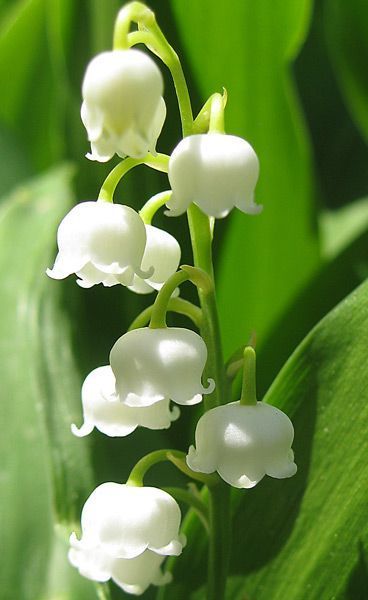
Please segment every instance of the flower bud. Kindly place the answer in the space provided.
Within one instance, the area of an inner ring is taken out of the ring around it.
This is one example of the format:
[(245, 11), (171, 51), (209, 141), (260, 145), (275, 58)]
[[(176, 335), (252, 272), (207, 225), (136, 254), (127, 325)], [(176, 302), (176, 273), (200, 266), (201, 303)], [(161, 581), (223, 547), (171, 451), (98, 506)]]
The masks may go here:
[(84, 422), (79, 430), (73, 423), (72, 431), (76, 436), (81, 437), (88, 435), (95, 427), (103, 433), (111, 437), (120, 436), (126, 436), (133, 432), (139, 425), (151, 429), (165, 429), (170, 427), (172, 421), (180, 415), (178, 406), (171, 411), (169, 407), (170, 400), (166, 399), (147, 407), (133, 408), (122, 403), (115, 391), (115, 378), (109, 364), (93, 370), (86, 378), (82, 387), (82, 397)]
[(259, 171), (259, 162), (257, 156), (249, 143), (239, 137), (217, 133), (208, 133), (189, 136), (183, 139), (174, 150), (169, 161), (168, 175), (173, 194), (167, 204), (169, 210), (166, 214), (175, 216), (184, 213), (192, 201), (207, 215), (217, 218), (225, 217), (235, 206), (245, 213), (256, 214), (261, 211), (262, 207), (254, 203), (254, 189), (258, 179)]
[(214, 388), (214, 381), (209, 379), (209, 388), (204, 388), (201, 382), (203, 371), (207, 358), (207, 348), (201, 337), (193, 331), (182, 328), (162, 328), (158, 329), (140, 328), (131, 331), (120, 337), (112, 348), (110, 355), (110, 363), (116, 379), (116, 390), (122, 402), (130, 406), (148, 406), (166, 399), (170, 399), (179, 404), (187, 405), (196, 404), (202, 400), (202, 394), (207, 394), (212, 392)]
[(88, 288), (101, 282), (105, 286), (111, 286), (120, 283), (124, 285), (131, 285), (135, 274), (142, 278), (151, 276), (153, 269), (148, 272), (142, 271), (141, 265), (146, 243), (146, 231), (143, 222), (137, 213), (131, 207), (100, 201), (95, 202), (91, 201), (78, 204), (66, 215), (59, 225), (57, 237), (59, 252), (52, 270), (48, 269), (46, 274), (55, 279), (62, 279), (75, 272), (79, 278), (76, 282), (82, 287)]
[(160, 70), (152, 59), (140, 50), (128, 49), (101, 53), (91, 60), (87, 68), (82, 86), (83, 102), (81, 110), (82, 121), (86, 128), (91, 146), (91, 154), (87, 154), (88, 159), (107, 162), (115, 153), (122, 157), (126, 155), (135, 158), (142, 158), (150, 151), (155, 154), (155, 146), (166, 116), (166, 106), (162, 97), (163, 89), (163, 80)]
[(196, 448), (190, 446), (187, 458), (187, 464), (192, 470), (204, 473), (210, 473), (217, 471), (224, 481), (237, 488), (252, 488), (266, 475), (277, 478), (285, 478), (293, 476), (297, 469), (291, 447), (294, 435), (293, 425), (287, 415), (277, 408), (262, 402), (258, 402), (254, 405), (241, 405), (238, 401), (229, 404), (217, 407), (206, 412), (198, 421), (195, 434)]
[(137, 293), (144, 294), (160, 289), (164, 283), (171, 275), (175, 273), (179, 265), (181, 254), (181, 249), (176, 239), (167, 232), (151, 225), (145, 225), (146, 228), (147, 240), (142, 262), (142, 270), (148, 270), (153, 266), (154, 270), (152, 276), (144, 279), (135, 274), (133, 284), (129, 286), (129, 289)]

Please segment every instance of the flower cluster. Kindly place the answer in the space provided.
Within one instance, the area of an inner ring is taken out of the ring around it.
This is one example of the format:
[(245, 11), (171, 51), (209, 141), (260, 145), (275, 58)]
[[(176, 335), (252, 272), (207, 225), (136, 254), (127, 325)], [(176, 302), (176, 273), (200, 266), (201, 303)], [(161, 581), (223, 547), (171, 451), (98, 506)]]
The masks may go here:
[[(195, 203), (210, 228), (209, 218), (223, 218), (235, 207), (248, 214), (258, 214), (263, 208), (255, 203), (254, 192), (259, 173), (259, 163), (255, 151), (246, 140), (223, 132), (224, 101), (220, 98), (220, 112), (207, 102), (197, 121), (206, 124), (199, 134), (192, 121), (192, 132), (180, 142), (169, 157), (156, 154), (156, 144), (166, 116), (162, 76), (155, 62), (145, 53), (130, 47), (129, 27), (132, 20), (138, 24), (133, 43), (146, 43), (164, 61), (172, 50), (154, 28), (150, 29), (155, 15), (137, 1), (120, 11), (116, 30), (124, 37), (113, 51), (100, 53), (88, 65), (82, 87), (83, 101), (81, 113), (91, 147), (88, 159), (106, 162), (116, 155), (127, 158), (129, 165), (144, 164), (166, 170), (171, 189), (148, 200), (139, 213), (129, 206), (113, 203), (114, 184), (107, 178), (98, 199), (77, 204), (61, 221), (57, 234), (58, 252), (53, 268), (46, 271), (49, 277), (61, 280), (74, 273), (81, 288), (121, 285), (138, 294), (159, 292), (145, 322), (133, 325), (112, 347), (108, 364), (96, 368), (88, 374), (82, 386), (83, 425), (71, 425), (74, 436), (85, 437), (96, 428), (105, 435), (125, 437), (141, 426), (150, 430), (167, 429), (180, 413), (178, 406), (198, 405), (207, 395), (206, 410), (197, 423), (194, 446), (179, 461), (181, 470), (202, 482), (223, 481), (238, 488), (252, 488), (266, 475), (278, 478), (290, 477), (297, 471), (291, 447), (294, 433), (291, 421), (281, 410), (257, 400), (243, 390), (241, 401), (229, 403), (222, 395), (217, 382), (226, 372), (217, 359), (221, 354), (213, 314), (215, 303), (212, 270), (207, 263), (183, 267), (178, 271), (181, 255), (180, 246), (173, 236), (151, 224), (152, 215), (165, 203), (167, 216), (176, 216), (192, 210)], [(143, 476), (149, 460), (137, 479), (131, 475), (126, 484), (107, 482), (95, 488), (82, 509), (80, 540), (74, 532), (70, 539), (69, 561), (87, 578), (102, 582), (112, 580), (125, 591), (132, 594), (142, 594), (150, 584), (162, 585), (170, 581), (170, 574), (161, 571), (165, 556), (178, 556), (186, 541), (179, 533), (181, 514), (174, 497), (157, 488), (143, 486)], [(190, 329), (166, 326), (165, 313), (175, 300), (177, 308), (203, 328), (204, 338)], [(178, 297), (177, 286), (187, 279), (202, 289), (200, 308)], [(199, 230), (192, 235), (193, 250), (200, 237)], [(247, 357), (244, 353), (243, 369), (246, 377), (250, 376), (246, 368)], [(204, 251), (205, 257), (212, 256), (209, 245)], [(215, 390), (217, 401), (210, 400)]]

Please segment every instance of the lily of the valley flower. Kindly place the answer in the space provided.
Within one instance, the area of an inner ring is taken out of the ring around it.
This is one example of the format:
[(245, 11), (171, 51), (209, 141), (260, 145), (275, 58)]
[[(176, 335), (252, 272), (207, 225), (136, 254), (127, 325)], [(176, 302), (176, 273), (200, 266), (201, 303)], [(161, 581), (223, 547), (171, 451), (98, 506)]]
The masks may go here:
[(52, 270), (48, 269), (46, 274), (55, 279), (62, 279), (75, 272), (79, 278), (76, 282), (82, 287), (88, 288), (101, 282), (105, 286), (111, 286), (120, 283), (124, 285), (133, 285), (134, 275), (144, 278), (151, 276), (153, 272), (153, 268), (144, 273), (141, 266), (146, 243), (146, 229), (139, 215), (130, 207), (102, 201), (91, 201), (78, 204), (66, 215), (59, 225), (57, 237), (59, 252)]
[(207, 357), (207, 348), (201, 337), (193, 331), (182, 328), (165, 328), (159, 329), (141, 328), (130, 331), (119, 338), (113, 347), (110, 354), (110, 363), (116, 379), (116, 390), (122, 402), (130, 406), (148, 406), (166, 399), (170, 399), (178, 404), (189, 405), (199, 403), (202, 399), (202, 394), (207, 394), (212, 392), (214, 388), (214, 381), (209, 379), (209, 385), (207, 389), (200, 383)]
[(165, 281), (176, 271), (179, 265), (181, 254), (181, 249), (176, 239), (171, 235), (165, 231), (151, 225), (145, 225), (146, 229), (147, 239), (146, 246), (142, 262), (142, 269), (146, 271), (153, 265), (154, 270), (152, 276), (145, 279), (135, 274), (132, 285), (128, 286), (129, 289), (137, 293), (144, 294), (160, 289)]
[(167, 203), (169, 210), (167, 214), (175, 216), (184, 213), (192, 202), (198, 205), (207, 215), (217, 218), (225, 217), (234, 206), (249, 214), (258, 214), (263, 208), (254, 203), (254, 189), (258, 179), (259, 171), (259, 162), (256, 154), (250, 144), (240, 137), (218, 133), (209, 133), (189, 136), (183, 139), (174, 150), (169, 161), (168, 175), (173, 194)]
[(128, 49), (101, 53), (91, 60), (87, 68), (82, 86), (83, 102), (80, 115), (88, 133), (88, 138), (91, 143), (91, 153), (87, 155), (88, 158), (102, 162), (108, 161), (115, 153), (122, 157), (127, 155), (134, 158), (141, 158), (150, 151), (155, 154), (155, 146), (166, 116), (166, 106), (162, 97), (163, 89), (163, 80), (159, 69), (151, 58), (140, 50)]
[(160, 555), (180, 555), (184, 542), (179, 533), (181, 517), (179, 506), (172, 496), (160, 489), (152, 487), (143, 487), (107, 482), (97, 487), (88, 498), (83, 508), (81, 517), (82, 537), (80, 541), (81, 547), (91, 548), (96, 547), (110, 556), (116, 558), (135, 558), (148, 549)]
[(84, 422), (79, 430), (73, 423), (72, 431), (76, 436), (81, 437), (88, 435), (95, 427), (103, 433), (109, 436), (126, 436), (133, 432), (139, 425), (151, 429), (165, 429), (170, 427), (172, 421), (179, 416), (179, 409), (175, 406), (171, 411), (169, 405), (170, 401), (166, 399), (147, 407), (134, 408), (122, 403), (115, 391), (115, 378), (109, 364), (93, 370), (86, 378), (82, 387), (82, 398)]
[(242, 405), (237, 401), (229, 404), (214, 408), (205, 413), (199, 420), (196, 429), (196, 448), (190, 447), (187, 457), (187, 464), (192, 470), (204, 473), (211, 473), (217, 471), (224, 481), (237, 488), (252, 488), (266, 475), (277, 478), (285, 478), (293, 476), (297, 469), (291, 447), (294, 435), (293, 425), (287, 415), (277, 408), (262, 402), (258, 402), (254, 405)]
[(81, 518), (82, 537), (79, 541), (75, 533), (71, 534), (70, 543), (69, 560), (85, 577), (98, 581), (106, 581), (111, 578), (127, 592), (135, 594), (143, 593), (150, 583), (160, 585), (168, 581), (168, 577), (162, 574), (160, 566), (166, 555), (180, 555), (186, 539), (179, 534), (181, 515), (178, 504), (169, 494), (157, 488), (149, 487), (138, 487), (108, 482), (97, 487), (87, 500), (83, 508)]

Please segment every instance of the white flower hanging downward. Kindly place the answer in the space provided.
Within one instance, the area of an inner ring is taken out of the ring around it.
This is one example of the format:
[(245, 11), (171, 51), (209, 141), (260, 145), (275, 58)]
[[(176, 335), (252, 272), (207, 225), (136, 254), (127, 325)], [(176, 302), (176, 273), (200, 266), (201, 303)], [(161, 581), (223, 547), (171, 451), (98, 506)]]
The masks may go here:
[(133, 432), (139, 425), (152, 430), (169, 428), (172, 421), (179, 417), (180, 412), (177, 406), (170, 410), (170, 401), (166, 399), (147, 407), (134, 408), (122, 403), (115, 391), (115, 378), (109, 364), (95, 369), (86, 377), (82, 387), (82, 396), (84, 423), (79, 430), (73, 423), (72, 430), (75, 436), (82, 437), (92, 432), (95, 427), (103, 433), (111, 437), (126, 436)]
[(127, 592), (140, 595), (151, 583), (162, 585), (170, 579), (159, 570), (165, 555), (180, 555), (186, 539), (179, 534), (181, 515), (178, 504), (169, 494), (157, 488), (149, 487), (139, 487), (109, 482), (97, 487), (87, 500), (83, 508), (81, 518), (82, 536), (79, 541), (75, 533), (71, 535), (70, 542), (69, 561), (87, 578), (98, 581), (106, 581), (111, 578)]
[(75, 272), (79, 278), (76, 282), (83, 287), (88, 288), (101, 282), (105, 286), (111, 286), (117, 284), (132, 285), (135, 275), (143, 278), (151, 276), (153, 272), (153, 267), (146, 272), (142, 271), (141, 265), (146, 243), (146, 231), (143, 222), (137, 213), (130, 207), (102, 201), (91, 201), (78, 204), (65, 216), (59, 226), (57, 236), (59, 252), (52, 270), (48, 269), (46, 274), (55, 279), (62, 279)]
[(210, 394), (214, 388), (214, 382), (210, 380), (208, 388), (204, 388), (201, 382), (202, 373), (207, 359), (207, 348), (201, 337), (193, 331), (182, 328), (141, 328), (129, 332), (119, 338), (113, 347), (110, 354), (110, 363), (116, 379), (116, 390), (121, 400), (129, 406), (148, 406), (166, 399), (170, 399), (179, 404), (188, 405), (197, 403), (202, 400), (202, 394)]
[(163, 89), (163, 80), (159, 69), (151, 58), (140, 50), (131, 49), (104, 52), (96, 56), (88, 65), (83, 82), (82, 91), (84, 100), (81, 110), (81, 116), (88, 133), (88, 138), (91, 143), (91, 153), (87, 155), (88, 158), (102, 162), (108, 161), (115, 153), (122, 157), (126, 155), (135, 158), (141, 158), (149, 152), (155, 153), (155, 146), (166, 116), (166, 107), (162, 97)]
[(169, 210), (166, 214), (175, 216), (184, 213), (192, 202), (198, 205), (207, 215), (217, 218), (225, 217), (234, 206), (249, 214), (258, 214), (263, 208), (254, 203), (254, 189), (258, 179), (259, 171), (259, 162), (256, 154), (250, 144), (240, 137), (218, 133), (209, 133), (189, 136), (183, 139), (174, 150), (169, 161), (168, 175), (173, 194), (167, 204)]
[(294, 455), (291, 449), (294, 432), (290, 419), (280, 410), (270, 405), (260, 402), (253, 406), (242, 406), (238, 401), (209, 410), (203, 415), (198, 422), (196, 429), (196, 448), (190, 447), (187, 458), (187, 464), (192, 470), (204, 473), (212, 473), (217, 471), (224, 481), (237, 488), (252, 488), (266, 475), (277, 478), (285, 478), (293, 476), (296, 472), (297, 468), (294, 462)]
[(237, 488), (252, 488), (266, 475), (277, 478), (285, 478), (293, 476), (297, 470), (291, 447), (294, 435), (293, 425), (287, 415), (275, 407), (255, 400), (255, 354), (252, 348), (247, 347), (244, 356), (244, 374), (242, 400), (214, 408), (205, 413), (198, 421), (195, 435), (196, 447), (190, 446), (187, 458), (187, 464), (192, 470), (204, 473), (212, 473), (217, 471), (224, 481)]

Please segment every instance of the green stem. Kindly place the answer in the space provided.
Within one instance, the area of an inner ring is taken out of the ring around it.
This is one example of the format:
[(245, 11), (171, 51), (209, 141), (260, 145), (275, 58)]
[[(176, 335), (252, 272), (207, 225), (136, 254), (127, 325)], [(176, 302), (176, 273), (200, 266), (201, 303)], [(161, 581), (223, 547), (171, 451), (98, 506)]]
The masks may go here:
[[(195, 326), (200, 329), (202, 314), (201, 309), (187, 300), (180, 298), (170, 298), (167, 307), (167, 312), (174, 312), (186, 316), (191, 319)], [(151, 318), (153, 308), (153, 304), (142, 311), (134, 320), (129, 327), (129, 331), (147, 326)]]
[(170, 449), (161, 450), (153, 451), (140, 459), (133, 468), (125, 484), (135, 486), (142, 486), (144, 477), (146, 473), (151, 467), (160, 462), (168, 461), (175, 465), (178, 469), (190, 478), (205, 484), (209, 487), (219, 484), (220, 478), (215, 474), (208, 475), (192, 471), (186, 463), (186, 456), (184, 452)]
[(175, 273), (168, 279), (160, 290), (157, 296), (154, 304), (152, 310), (149, 328), (166, 328), (166, 314), (169, 301), (175, 289), (183, 282), (189, 280), (190, 276), (185, 272), (180, 270)]
[(142, 2), (134, 1), (129, 3), (119, 11), (115, 24), (113, 40), (113, 46), (115, 50), (123, 49), (124, 50), (129, 48), (128, 35), (132, 21), (136, 23), (141, 20), (144, 22), (148, 22), (155, 18), (154, 13), (146, 6)]
[(157, 211), (163, 206), (164, 206), (169, 199), (173, 191), (169, 190), (170, 191), (164, 191), (157, 194), (152, 197), (147, 201), (139, 212), (142, 219), (145, 224), (149, 225)]
[(152, 310), (150, 324), (150, 328), (166, 328), (166, 315), (168, 308), (169, 302), (173, 293), (178, 286), (185, 281), (189, 280), (204, 294), (210, 293), (213, 289), (212, 285), (212, 281), (204, 271), (195, 267), (188, 265), (182, 265), (178, 271), (168, 278), (160, 290), (153, 305)]
[(257, 405), (256, 390), (256, 354), (254, 349), (250, 346), (246, 346), (244, 350), (243, 359), (243, 374), (242, 391), (240, 401), (241, 405)]
[(209, 488), (209, 511), (210, 529), (209, 546), (207, 600), (223, 600), (225, 596), (226, 583), (230, 554), (231, 537), (230, 516), (230, 487), (221, 481), (221, 485)]
[(157, 170), (167, 172), (168, 156), (164, 154), (158, 154), (154, 156), (149, 153), (141, 159), (125, 158), (117, 165), (112, 170), (106, 178), (100, 190), (98, 200), (113, 202), (113, 196), (116, 188), (122, 177), (135, 167), (140, 165), (145, 164)]
[[(224, 365), (215, 290), (213, 286), (212, 292), (205, 293), (199, 289), (198, 291), (203, 317), (201, 329), (201, 334), (206, 344), (208, 352), (208, 359), (204, 375), (205, 379), (212, 378), (216, 381), (216, 387), (213, 393), (208, 395), (204, 398), (205, 410), (224, 404), (228, 401), (228, 387)], [(212, 236), (210, 224), (210, 220), (196, 205), (192, 204), (188, 210), (188, 220), (192, 243), (194, 262), (195, 266), (204, 270), (214, 282), (212, 259)]]

